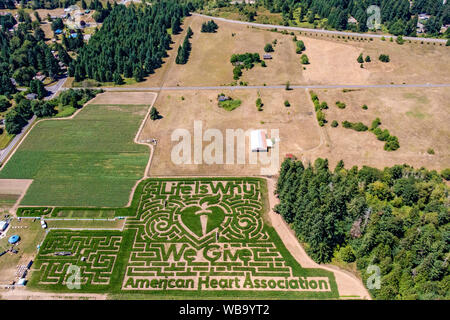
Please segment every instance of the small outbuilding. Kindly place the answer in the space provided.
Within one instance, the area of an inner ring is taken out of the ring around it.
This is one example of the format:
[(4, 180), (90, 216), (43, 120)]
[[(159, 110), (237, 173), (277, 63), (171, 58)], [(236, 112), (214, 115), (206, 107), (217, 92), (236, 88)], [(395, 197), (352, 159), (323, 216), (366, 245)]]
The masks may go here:
[(5, 231), (9, 224), (7, 221), (0, 221), (0, 231)]
[(268, 150), (266, 135), (266, 133), (262, 130), (255, 130), (251, 131), (250, 139), (251, 149), (252, 152), (267, 152)]
[(268, 59), (272, 59), (272, 55), (270, 54), (264, 54), (263, 57), (263, 59), (268, 60)]

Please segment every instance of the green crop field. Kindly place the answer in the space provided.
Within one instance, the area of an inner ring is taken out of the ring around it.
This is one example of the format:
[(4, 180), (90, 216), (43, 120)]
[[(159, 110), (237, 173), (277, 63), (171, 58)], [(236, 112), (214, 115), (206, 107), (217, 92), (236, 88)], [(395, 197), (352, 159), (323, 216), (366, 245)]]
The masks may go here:
[(114, 106), (100, 105), (87, 105), (74, 119), (64, 120), (49, 120), (40, 122), (32, 130), (12, 158), (0, 172), (0, 178), (34, 179), (21, 204), (26, 205), (75, 206), (96, 206), (110, 207), (126, 205), (131, 190), (136, 181), (142, 177), (149, 157), (149, 151), (146, 146), (135, 144), (133, 140), (149, 106), (139, 105)]
[(324, 270), (302, 268), (290, 254), (265, 216), (268, 210), (266, 180), (257, 178), (187, 178), (155, 179), (142, 181), (136, 189), (130, 211), (134, 210), (134, 215), (127, 218), (123, 231), (85, 231), (53, 230), (49, 232), (37, 256), (29, 286), (34, 289), (55, 292), (105, 293), (122, 297), (159, 298), (178, 298), (182, 297), (203, 298), (284, 298), (288, 299), (331, 298), (339, 297), (333, 273)]

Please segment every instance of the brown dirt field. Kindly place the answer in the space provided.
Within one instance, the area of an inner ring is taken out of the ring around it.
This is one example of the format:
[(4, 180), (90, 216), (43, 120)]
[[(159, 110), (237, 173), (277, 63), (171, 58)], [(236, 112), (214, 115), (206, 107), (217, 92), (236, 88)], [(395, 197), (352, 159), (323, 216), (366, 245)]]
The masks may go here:
[(89, 104), (127, 105), (151, 105), (154, 99), (155, 93), (151, 92), (106, 92), (96, 96), (96, 97), (89, 102)]
[[(386, 84), (393, 83), (397, 84), (432, 83), (448, 83), (450, 70), (450, 49), (444, 46), (425, 44), (418, 42), (406, 43), (402, 45), (387, 40), (383, 42), (379, 39), (361, 41), (332, 38), (322, 34), (317, 34), (313, 36), (303, 34), (296, 37), (305, 42), (306, 51), (311, 63), (304, 72), (305, 78), (309, 84)], [(360, 64), (356, 60), (361, 52), (365, 58), (368, 54), (371, 58), (371, 63), (364, 63), (364, 68), (360, 68)], [(389, 54), (391, 62), (383, 64), (378, 58), (381, 54)]]
[[(179, 165), (172, 163), (171, 154), (172, 149), (178, 142), (171, 142), (171, 136), (173, 131), (178, 128), (186, 129), (191, 133), (192, 139), (191, 143), (193, 147), (193, 128), (195, 120), (201, 120), (203, 125), (203, 133), (209, 128), (219, 129), (224, 136), (224, 151), (226, 147), (226, 129), (267, 129), (270, 136), (270, 129), (279, 129), (280, 140), (279, 145), (280, 162), (285, 154), (299, 150), (308, 150), (316, 147), (320, 142), (320, 135), (313, 111), (304, 90), (265, 89), (260, 91), (261, 98), (264, 104), (262, 112), (257, 111), (255, 103), (257, 98), (258, 90), (226, 90), (222, 91), (234, 99), (241, 99), (242, 105), (233, 111), (227, 111), (217, 106), (217, 95), (221, 92), (213, 90), (191, 91), (163, 91), (158, 98), (155, 106), (163, 118), (156, 121), (148, 120), (144, 127), (139, 139), (147, 139), (154, 138), (158, 140), (158, 144), (155, 149), (149, 173), (150, 176), (209, 175), (215, 176), (224, 175), (260, 175), (261, 164), (249, 164), (248, 150), (246, 154), (246, 164), (220, 165), (216, 164), (186, 165)], [(290, 107), (283, 106), (286, 99), (291, 103)], [(210, 142), (203, 142), (203, 149), (207, 146)], [(277, 168), (272, 174), (278, 172)], [(247, 138), (247, 148), (249, 143)]]
[[(278, 33), (260, 30), (254, 28), (218, 21), (219, 28), (216, 33), (200, 33), (201, 24), (209, 19), (196, 16), (191, 18), (192, 22), (191, 27), (194, 33), (191, 39), (192, 49), (189, 60), (186, 65), (171, 64), (169, 71), (170, 75), (165, 82), (165, 86), (177, 86), (226, 85), (233, 82), (233, 66), (230, 62), (231, 55), (236, 53), (256, 52), (263, 56), (265, 44), (277, 39), (277, 43), (272, 54), (273, 59), (265, 61), (268, 67), (264, 68), (257, 64), (250, 70), (245, 70), (239, 81), (247, 82), (251, 85), (261, 85), (265, 83), (273, 85), (281, 85), (290, 80), (292, 84), (303, 82), (302, 71), (300, 60), (300, 56), (295, 53), (295, 44), (292, 40), (292, 36), (284, 35)], [(231, 33), (235, 33), (234, 38)]]
[(20, 195), (26, 191), (32, 181), (33, 180), (21, 179), (0, 179), (0, 194), (19, 195)]
[[(330, 107), (325, 112), (328, 123), (323, 129), (328, 139), (327, 144), (312, 152), (303, 154), (304, 159), (313, 161), (317, 157), (328, 158), (332, 167), (342, 158), (346, 166), (367, 165), (382, 168), (396, 164), (406, 163), (415, 167), (423, 167), (440, 170), (450, 166), (450, 155), (449, 144), (450, 130), (448, 126), (450, 122), (450, 103), (450, 91), (445, 88), (422, 89), (392, 88), (390, 89), (371, 89), (357, 90), (345, 93), (341, 90), (313, 90), (318, 94), (320, 101), (326, 101)], [(342, 127), (342, 121), (358, 122), (360, 121), (370, 127), (371, 123), (378, 116), (382, 123), (380, 128), (389, 130), (390, 134), (398, 137), (400, 145), (399, 150), (388, 152), (383, 150), (384, 142), (377, 140), (375, 135), (369, 131), (359, 132)], [(346, 103), (346, 109), (338, 109), (334, 103), (338, 100)], [(339, 122), (338, 128), (333, 128), (329, 125), (334, 119)], [(433, 148), (436, 154), (432, 155), (427, 153), (428, 148)], [(364, 104), (368, 105), (368, 110), (364, 110), (360, 107)]]

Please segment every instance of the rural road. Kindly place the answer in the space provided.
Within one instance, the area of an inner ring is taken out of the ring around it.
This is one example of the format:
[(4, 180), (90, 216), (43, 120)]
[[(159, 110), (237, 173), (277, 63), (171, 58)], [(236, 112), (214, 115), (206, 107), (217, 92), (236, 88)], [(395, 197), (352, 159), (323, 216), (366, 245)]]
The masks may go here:
[[(220, 21), (231, 23), (246, 25), (257, 27), (266, 28), (273, 28), (297, 31), (309, 32), (322, 33), (334, 35), (338, 35), (351, 36), (379, 38), (383, 37), (388, 38), (392, 37), (395, 39), (398, 37), (388, 34), (380, 34), (360, 33), (339, 31), (320, 29), (316, 29), (296, 27), (277, 25), (264, 24), (249, 22), (228, 19), (211, 16), (195, 13), (191, 13), (191, 15), (203, 17)], [(402, 38), (405, 40), (411, 40), (428, 42), (445, 43), (447, 42), (447, 39), (428, 38), (416, 37), (406, 37), (406, 36)]]
[[(193, 86), (159, 87), (102, 87), (103, 90), (108, 91), (152, 91), (175, 90), (222, 90), (253, 89), (281, 89), (285, 88), (285, 85), (268, 85), (266, 86)], [(290, 85), (289, 87), (292, 89), (345, 89), (372, 88), (427, 88), (450, 87), (450, 84), (433, 84), (427, 83), (425, 84), (391, 84), (369, 85), (347, 85), (343, 84), (331, 85)]]
[[(24, 135), (32, 124), (33, 124), (36, 119), (36, 116), (33, 116), (28, 123), (22, 130), (21, 133), (17, 134), (13, 139), (8, 145), (7, 147), (1, 150), (0, 151), (0, 164), (4, 163), (8, 156), (21, 140)], [(48, 100), (52, 99), (61, 88), (67, 79), (67, 76), (62, 77), (64, 78), (59, 79), (57, 83), (51, 86), (45, 88), (49, 91), (50, 95), (43, 99)]]

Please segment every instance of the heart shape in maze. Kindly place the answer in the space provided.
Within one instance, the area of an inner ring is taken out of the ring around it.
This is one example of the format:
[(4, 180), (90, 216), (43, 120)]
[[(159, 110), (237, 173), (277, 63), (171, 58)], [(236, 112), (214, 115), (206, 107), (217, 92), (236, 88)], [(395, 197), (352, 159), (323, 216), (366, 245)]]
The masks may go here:
[(180, 211), (180, 220), (181, 224), (190, 234), (194, 235), (199, 239), (204, 237), (217, 229), (222, 223), (225, 219), (225, 213), (223, 209), (219, 206), (208, 206), (204, 207), (196, 206), (189, 206)]

